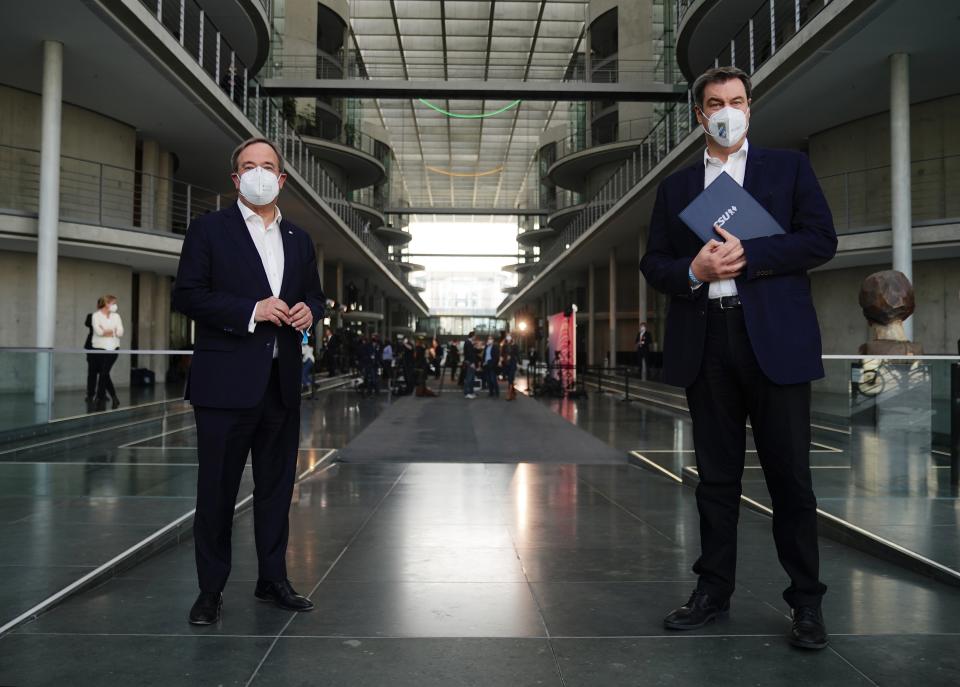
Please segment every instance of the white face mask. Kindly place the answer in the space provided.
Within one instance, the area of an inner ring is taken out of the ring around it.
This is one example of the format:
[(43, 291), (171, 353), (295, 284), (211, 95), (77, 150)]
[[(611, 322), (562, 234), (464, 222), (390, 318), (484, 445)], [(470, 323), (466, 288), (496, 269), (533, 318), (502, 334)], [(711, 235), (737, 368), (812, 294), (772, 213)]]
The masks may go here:
[(705, 130), (721, 147), (730, 147), (740, 140), (748, 130), (748, 123), (746, 115), (743, 111), (733, 107), (727, 106), (709, 116)]
[(245, 171), (240, 177), (239, 192), (251, 204), (257, 206), (269, 205), (277, 198), (280, 189), (278, 176), (268, 170), (258, 167)]
[(108, 309), (110, 313), (114, 313), (118, 312), (118, 305), (115, 303), (113, 303), (109, 305)]

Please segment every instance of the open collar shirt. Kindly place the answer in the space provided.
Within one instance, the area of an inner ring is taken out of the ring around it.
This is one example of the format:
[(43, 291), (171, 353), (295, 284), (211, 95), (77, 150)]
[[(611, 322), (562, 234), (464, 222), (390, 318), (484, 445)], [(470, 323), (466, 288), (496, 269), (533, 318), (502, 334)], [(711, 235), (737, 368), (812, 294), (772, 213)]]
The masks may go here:
[[(705, 171), (704, 188), (708, 187), (722, 172), (726, 172), (736, 183), (743, 186), (749, 145), (745, 138), (741, 148), (728, 156), (725, 162), (710, 155), (708, 148), (704, 152), (704, 165)], [(709, 284), (708, 297), (712, 299), (721, 297), (737, 295), (737, 286), (733, 279), (716, 281)]]

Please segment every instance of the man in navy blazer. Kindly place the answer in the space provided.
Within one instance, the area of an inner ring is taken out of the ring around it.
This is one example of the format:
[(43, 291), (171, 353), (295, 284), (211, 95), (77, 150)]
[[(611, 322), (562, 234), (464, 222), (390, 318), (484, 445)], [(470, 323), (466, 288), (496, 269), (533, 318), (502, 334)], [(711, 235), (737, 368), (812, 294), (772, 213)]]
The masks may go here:
[(312, 241), (304, 231), (282, 218), (275, 200), (285, 180), (280, 152), (267, 139), (251, 139), (239, 145), (232, 155), (233, 180), (239, 191), (238, 203), (195, 219), (186, 233), (173, 293), (173, 307), (195, 321), (196, 336), (186, 395), (194, 407), (198, 440), (199, 467), (194, 535), (200, 593), (189, 614), (191, 624), (208, 625), (220, 620), (222, 593), (231, 568), (231, 530), (235, 504), (248, 453), (252, 453), (255, 535), (259, 573), (254, 595), (286, 610), (305, 611), (314, 607), (308, 599), (296, 593), (286, 576), (285, 558), (288, 535), (288, 514), (296, 472), (300, 415), (301, 341), (323, 314), (323, 298)]
[[(677, 630), (695, 629), (728, 612), (735, 581), (737, 524), (748, 418), (774, 508), (773, 529), (779, 560), (792, 580), (783, 597), (793, 611), (790, 643), (801, 648), (821, 649), (828, 643), (820, 605), (826, 588), (819, 579), (816, 510), (809, 463), (810, 431), (810, 381), (823, 376), (820, 334), (807, 271), (832, 259), (837, 245), (831, 214), (806, 156), (798, 152), (755, 148), (747, 142), (751, 85), (748, 75), (736, 68), (711, 69), (695, 81), (693, 92), (699, 122), (706, 132), (704, 160), (665, 179), (658, 189), (641, 269), (650, 285), (671, 297), (664, 341), (664, 378), (670, 384), (685, 387), (693, 425), (699, 483), (696, 493), (700, 516), (701, 554), (694, 567), (699, 583), (689, 602), (666, 616), (665, 627)], [(784, 234), (742, 241), (716, 226), (717, 238), (705, 244), (679, 218), (679, 213), (722, 172), (727, 172), (764, 206), (785, 230)]]

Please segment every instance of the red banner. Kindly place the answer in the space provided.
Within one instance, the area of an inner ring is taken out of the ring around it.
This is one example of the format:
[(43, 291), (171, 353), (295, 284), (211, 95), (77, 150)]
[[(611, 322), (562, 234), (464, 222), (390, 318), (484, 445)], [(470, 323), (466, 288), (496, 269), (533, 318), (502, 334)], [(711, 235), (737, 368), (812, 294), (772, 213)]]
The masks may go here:
[[(548, 317), (548, 361), (551, 366), (558, 364), (564, 367), (563, 378), (566, 385), (573, 383), (576, 377), (576, 319), (575, 312), (568, 316), (561, 312)], [(556, 358), (559, 351), (559, 360)]]

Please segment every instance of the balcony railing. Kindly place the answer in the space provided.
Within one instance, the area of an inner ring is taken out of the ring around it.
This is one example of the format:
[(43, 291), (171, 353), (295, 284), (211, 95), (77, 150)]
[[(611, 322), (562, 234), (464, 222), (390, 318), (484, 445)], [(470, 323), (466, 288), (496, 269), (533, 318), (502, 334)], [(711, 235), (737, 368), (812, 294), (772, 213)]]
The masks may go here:
[(624, 121), (598, 122), (585, 129), (580, 125), (573, 127), (568, 135), (557, 141), (556, 154), (558, 160), (570, 155), (590, 148), (617, 142), (635, 141), (639, 142), (650, 132), (653, 125), (658, 121), (659, 117), (652, 115), (647, 117)]
[[(233, 202), (233, 197), (225, 197), (216, 191), (174, 179), (147, 174), (137, 170), (70, 157), (62, 156), (60, 167), (60, 219), (68, 222), (159, 233), (185, 234), (191, 218), (220, 208), (222, 204)], [(37, 216), (39, 199), (40, 151), (9, 146), (0, 146), (0, 213), (9, 212), (31, 216)]]
[[(227, 95), (241, 113), (266, 137), (275, 142), (284, 157), (287, 166), (298, 173), (314, 191), (318, 193), (351, 231), (399, 281), (405, 280), (402, 271), (390, 261), (386, 248), (370, 231), (369, 223), (353, 209), (345, 192), (327, 173), (288, 120), (279, 100), (261, 93), (260, 85), (196, 0), (140, 0), (210, 77), (218, 89)], [(424, 309), (425, 305), (416, 293), (410, 294)]]
[[(820, 177), (819, 181), (832, 211), (837, 232), (843, 234), (888, 229), (891, 225), (890, 166), (881, 166)], [(960, 154), (919, 160), (911, 162), (911, 194), (912, 220), (915, 224), (960, 222)]]

